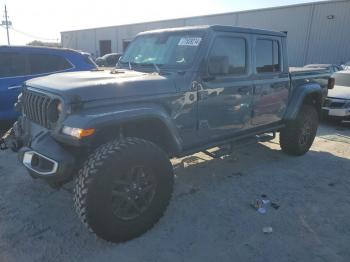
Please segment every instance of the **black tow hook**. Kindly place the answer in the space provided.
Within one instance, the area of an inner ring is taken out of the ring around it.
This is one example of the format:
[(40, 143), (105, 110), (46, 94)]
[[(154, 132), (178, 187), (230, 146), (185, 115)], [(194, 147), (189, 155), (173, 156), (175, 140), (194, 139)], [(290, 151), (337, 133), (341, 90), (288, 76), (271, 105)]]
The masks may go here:
[(6, 144), (4, 139), (2, 138), (0, 138), (0, 150), (7, 150), (8, 148)]

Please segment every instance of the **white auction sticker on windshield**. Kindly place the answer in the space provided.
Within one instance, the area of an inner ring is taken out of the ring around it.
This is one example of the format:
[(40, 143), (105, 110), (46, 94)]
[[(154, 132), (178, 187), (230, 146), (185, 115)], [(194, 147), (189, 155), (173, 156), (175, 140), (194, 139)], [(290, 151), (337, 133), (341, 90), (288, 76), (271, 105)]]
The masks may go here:
[(180, 46), (198, 46), (200, 43), (202, 39), (201, 37), (185, 37), (181, 38), (178, 44)]

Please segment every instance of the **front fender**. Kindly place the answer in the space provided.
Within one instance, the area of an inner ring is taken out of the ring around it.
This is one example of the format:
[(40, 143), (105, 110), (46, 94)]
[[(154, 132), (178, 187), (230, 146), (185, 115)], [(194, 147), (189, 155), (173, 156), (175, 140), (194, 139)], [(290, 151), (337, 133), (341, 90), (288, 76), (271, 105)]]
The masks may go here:
[(311, 95), (317, 97), (318, 103), (320, 106), (322, 103), (322, 88), (319, 84), (313, 83), (308, 83), (310, 84), (305, 84), (294, 88), (290, 97), (286, 112), (285, 111), (284, 120), (292, 120), (296, 118), (306, 98)]
[(154, 104), (145, 104), (141, 105), (139, 104), (134, 106), (111, 106), (98, 109), (95, 108), (81, 112), (78, 114), (68, 116), (62, 125), (85, 129), (94, 128), (97, 130), (102, 130), (110, 127), (123, 125), (123, 123), (134, 122), (151, 119), (160, 121), (166, 128), (170, 135), (169, 137), (174, 141), (170, 141), (173, 144), (175, 152), (181, 152), (182, 148), (182, 140), (175, 125), (174, 124), (168, 112), (162, 106)]

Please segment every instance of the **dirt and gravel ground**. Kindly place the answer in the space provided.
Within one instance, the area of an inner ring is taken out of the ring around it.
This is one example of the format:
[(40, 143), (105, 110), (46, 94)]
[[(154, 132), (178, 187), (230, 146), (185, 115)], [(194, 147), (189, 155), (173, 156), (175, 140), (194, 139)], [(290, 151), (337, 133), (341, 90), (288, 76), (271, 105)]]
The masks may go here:
[[(198, 154), (182, 159), (174, 160), (176, 183), (173, 199), (165, 215), (153, 229), (137, 239), (119, 245), (107, 243), (95, 237), (80, 224), (72, 208), (72, 185), (67, 185), (59, 191), (52, 190), (42, 181), (31, 179), (17, 161), (15, 154), (0, 152), (0, 261), (141, 261), (145, 262), (166, 261), (291, 261), (350, 261), (350, 124), (339, 128), (324, 124), (318, 132), (318, 136), (310, 152), (302, 157), (292, 157), (282, 154), (276, 141), (242, 147), (226, 158), (214, 160), (204, 154)], [(267, 205), (267, 213), (262, 215), (249, 206), (254, 199), (258, 198), (265, 193), (267, 198), (279, 205), (278, 210)], [(264, 234), (261, 229), (266, 226), (274, 228), (272, 234)]]

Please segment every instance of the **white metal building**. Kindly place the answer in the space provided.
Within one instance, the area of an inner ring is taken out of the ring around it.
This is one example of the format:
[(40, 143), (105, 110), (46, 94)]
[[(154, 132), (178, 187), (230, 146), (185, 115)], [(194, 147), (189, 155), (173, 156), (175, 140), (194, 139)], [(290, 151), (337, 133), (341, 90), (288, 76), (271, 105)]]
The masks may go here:
[(155, 29), (171, 27), (180, 27), (194, 25), (205, 25), (216, 24), (260, 28), (287, 32), (288, 36), (289, 62), (291, 66), (299, 66), (310, 63), (338, 63), (350, 60), (350, 0), (335, 0), (328, 1), (253, 10), (219, 14), (142, 23), (72, 31), (61, 32), (61, 36), (63, 47), (81, 50), (91, 53), (97, 56), (112, 52), (123, 52), (129, 42), (134, 36), (140, 32)]

